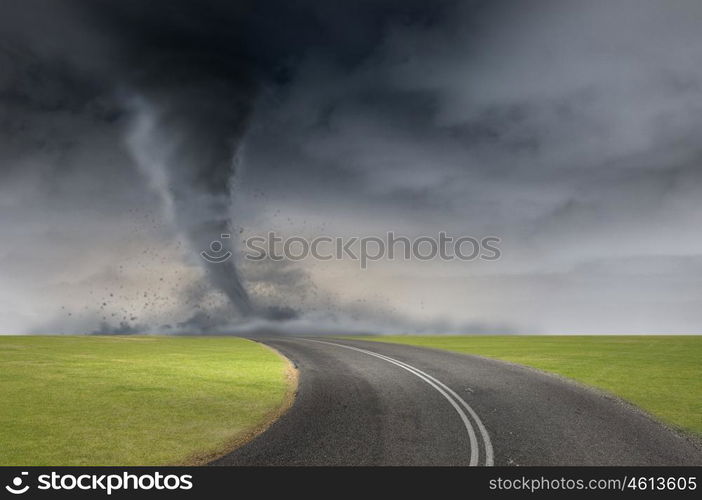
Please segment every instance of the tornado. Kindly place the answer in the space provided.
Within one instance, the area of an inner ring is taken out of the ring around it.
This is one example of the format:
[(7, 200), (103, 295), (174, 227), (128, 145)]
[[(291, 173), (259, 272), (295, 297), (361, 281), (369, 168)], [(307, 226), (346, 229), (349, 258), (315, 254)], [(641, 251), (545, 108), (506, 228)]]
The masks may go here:
[[(222, 234), (232, 234), (232, 192), (236, 178), (239, 147), (251, 114), (254, 88), (243, 71), (229, 60), (216, 62), (217, 55), (198, 53), (163, 56), (152, 67), (160, 70), (147, 72), (134, 81), (127, 93), (135, 119), (131, 135), (133, 148), (138, 164), (162, 198), (170, 219), (187, 242), (190, 251), (203, 267), (212, 286), (224, 293), (241, 316), (250, 316), (255, 312), (233, 258), (217, 263), (201, 259), (200, 252), (207, 250), (212, 242), (220, 240)], [(164, 78), (162, 71), (168, 71), (168, 78)]]

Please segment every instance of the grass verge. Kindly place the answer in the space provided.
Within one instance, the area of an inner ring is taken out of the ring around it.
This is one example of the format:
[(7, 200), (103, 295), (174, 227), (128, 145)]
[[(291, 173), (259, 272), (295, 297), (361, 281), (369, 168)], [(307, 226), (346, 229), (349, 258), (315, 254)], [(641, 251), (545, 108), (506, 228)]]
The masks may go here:
[(203, 463), (233, 448), (262, 431), (290, 405), (296, 385), (295, 371), (287, 360), (267, 347), (248, 340), (233, 337), (79, 336), (0, 336), (0, 465), (154, 465)]

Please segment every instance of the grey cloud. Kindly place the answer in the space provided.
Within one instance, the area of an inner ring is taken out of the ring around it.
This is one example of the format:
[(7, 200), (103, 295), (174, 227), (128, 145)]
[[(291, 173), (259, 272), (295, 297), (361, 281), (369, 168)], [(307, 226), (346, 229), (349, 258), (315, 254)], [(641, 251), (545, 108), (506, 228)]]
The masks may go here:
[[(0, 22), (0, 145), (3, 243), (0, 247), (0, 274), (20, 292), (0, 289), (0, 300), (28, 303), (56, 292), (62, 282), (79, 296), (101, 280), (114, 257), (133, 251), (140, 241), (154, 253), (168, 256), (160, 277), (173, 278), (163, 292), (178, 304), (152, 324), (173, 324), (172, 330), (222, 331), (273, 328), (270, 317), (287, 320), (292, 328), (354, 324), (383, 331), (437, 329), (600, 332), (608, 328), (683, 331), (696, 327), (696, 259), (702, 250), (699, 234), (700, 152), (697, 132), (702, 124), (702, 36), (698, 33), (702, 10), (697, 1), (496, 1), (229, 2), (47, 1), (6, 2)], [(321, 263), (204, 268), (196, 255), (222, 232), (264, 233), (272, 228), (296, 234), (397, 232), (415, 235), (441, 230), (503, 237), (503, 259), (489, 267), (389, 266), (382, 263), (365, 274)], [(148, 283), (146, 258), (132, 260), (128, 274), (134, 294)], [(13, 312), (12, 329), (42, 322), (28, 305)], [(249, 329), (221, 295), (262, 316)], [(86, 315), (85, 331), (100, 330), (101, 314)], [(138, 222), (125, 206), (150, 214), (148, 223)], [(634, 262), (625, 278), (616, 272), (622, 262)], [(657, 288), (649, 270), (658, 269), (663, 284)], [(376, 305), (357, 308), (361, 295)], [(72, 270), (74, 281), (56, 269)]]

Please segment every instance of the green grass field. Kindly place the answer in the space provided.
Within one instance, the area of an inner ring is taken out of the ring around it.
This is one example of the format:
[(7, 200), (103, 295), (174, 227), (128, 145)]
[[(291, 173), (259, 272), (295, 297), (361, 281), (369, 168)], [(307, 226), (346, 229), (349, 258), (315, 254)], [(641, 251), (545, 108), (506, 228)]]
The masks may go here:
[(392, 336), (362, 337), (362, 339), (430, 347), (506, 360), (562, 375), (609, 392), (637, 405), (671, 426), (702, 436), (702, 336)]
[(198, 463), (225, 451), (266, 425), (290, 403), (295, 382), (288, 363), (276, 353), (252, 341), (231, 337), (69, 336), (0, 336), (0, 465), (150, 465)]

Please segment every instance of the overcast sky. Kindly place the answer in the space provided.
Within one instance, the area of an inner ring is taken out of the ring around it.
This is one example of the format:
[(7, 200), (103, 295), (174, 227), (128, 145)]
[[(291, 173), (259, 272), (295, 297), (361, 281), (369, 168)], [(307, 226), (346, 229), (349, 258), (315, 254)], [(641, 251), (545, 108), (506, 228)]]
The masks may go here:
[[(317, 333), (343, 331), (448, 333), (700, 333), (702, 302), (702, 4), (697, 0), (616, 0), (454, 1), (422, 0), (286, 1), (0, 0), (0, 333), (256, 332), (268, 330)], [(457, 235), (501, 237), (501, 260), (466, 262), (378, 261), (363, 270), (353, 261), (251, 262), (240, 257), (241, 239), (273, 230), (287, 236), (436, 235), (442, 230)], [(231, 230), (236, 259), (213, 270), (198, 255), (215, 236)]]

